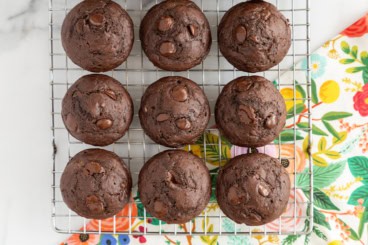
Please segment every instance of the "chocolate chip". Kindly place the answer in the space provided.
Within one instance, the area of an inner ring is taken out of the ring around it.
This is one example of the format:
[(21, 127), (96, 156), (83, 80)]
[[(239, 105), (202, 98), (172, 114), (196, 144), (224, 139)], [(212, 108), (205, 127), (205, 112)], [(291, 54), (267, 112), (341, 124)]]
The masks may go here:
[(248, 215), (250, 217), (251, 217), (259, 222), (262, 221), (262, 217), (257, 213), (255, 211), (251, 211)]
[(154, 204), (154, 211), (156, 214), (158, 218), (163, 217), (167, 214), (168, 210), (168, 208), (163, 202), (159, 201), (155, 201)]
[(99, 119), (96, 123), (97, 127), (103, 130), (110, 128), (112, 126), (113, 122), (112, 120), (108, 119), (104, 118), (106, 119)]
[(237, 27), (235, 31), (235, 35), (236, 39), (239, 43), (243, 43), (246, 40), (247, 36), (247, 31), (245, 27), (241, 25)]
[(284, 168), (286, 168), (290, 165), (290, 161), (287, 159), (281, 159), (281, 163)]
[(163, 32), (167, 31), (171, 29), (174, 23), (174, 19), (168, 16), (164, 17), (162, 17), (159, 21), (158, 25), (158, 29)]
[(168, 120), (170, 117), (170, 115), (166, 114), (159, 114), (156, 118), (156, 119), (158, 122), (162, 122)]
[(265, 197), (269, 196), (270, 192), (270, 191), (266, 185), (262, 183), (258, 184), (258, 193), (264, 197)]
[(102, 201), (95, 195), (89, 195), (85, 200), (87, 208), (92, 212), (95, 213), (102, 213), (104, 210), (104, 206)]
[(77, 21), (76, 26), (76, 31), (79, 33), (83, 33), (85, 24), (84, 19), (81, 19)]
[(175, 53), (176, 52), (176, 48), (174, 43), (170, 42), (163, 42), (160, 46), (160, 53), (165, 56), (168, 56)]
[(98, 174), (103, 173), (105, 172), (104, 168), (99, 164), (101, 163), (95, 162), (88, 162), (85, 166), (85, 168), (88, 172), (90, 174)]
[(239, 105), (239, 113), (238, 111), (240, 121), (244, 123), (245, 124), (250, 124), (255, 122), (256, 116), (253, 108), (249, 106), (245, 105)]
[(198, 34), (198, 29), (195, 25), (191, 24), (188, 26), (189, 33), (194, 37), (196, 37)]
[(233, 205), (239, 205), (241, 202), (241, 196), (239, 195), (239, 191), (235, 186), (231, 186), (228, 192), (227, 197), (228, 201)]
[(118, 99), (117, 98), (117, 97), (116, 93), (112, 90), (108, 89), (109, 90), (105, 90), (104, 93), (109, 97), (114, 100)]
[(97, 13), (93, 14), (92, 13), (89, 17), (89, 20), (91, 24), (97, 26), (101, 26), (104, 22), (104, 18), (103, 14)]
[(240, 82), (236, 84), (235, 90), (239, 92), (244, 92), (250, 90), (253, 86), (254, 88), (254, 84), (256, 83), (250, 82), (242, 81), (244, 82)]
[(173, 99), (179, 102), (183, 102), (187, 100), (188, 98), (188, 92), (186, 87), (184, 86), (179, 85), (177, 86), (176, 86), (172, 89), (171, 94)]
[(176, 120), (176, 125), (179, 129), (183, 130), (187, 130), (191, 128), (191, 126), (192, 126), (190, 121), (188, 119), (184, 118), (181, 118)]
[(277, 127), (276, 115), (272, 114), (273, 115), (268, 116), (265, 123), (265, 127), (269, 129), (271, 129), (275, 127), (276, 125)]

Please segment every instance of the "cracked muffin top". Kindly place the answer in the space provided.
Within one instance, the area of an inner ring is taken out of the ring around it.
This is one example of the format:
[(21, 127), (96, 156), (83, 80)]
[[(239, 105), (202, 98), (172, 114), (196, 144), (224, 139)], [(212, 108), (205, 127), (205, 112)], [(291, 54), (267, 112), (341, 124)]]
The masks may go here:
[(210, 118), (210, 107), (207, 99), (202, 89), (194, 82), (186, 78), (177, 76), (162, 78), (150, 85), (146, 90), (142, 98), (139, 112), (139, 116), (142, 127), (147, 135), (154, 141), (159, 144), (170, 147), (180, 147), (184, 145), (194, 143), (205, 130)]
[(62, 101), (62, 108), (61, 115), (66, 128), (73, 137), (85, 143), (97, 146), (105, 146), (113, 143), (122, 137), (128, 129), (132, 121), (134, 109), (132, 101), (130, 96), (121, 83), (109, 76), (97, 74), (93, 74), (84, 76), (77, 80), (68, 90)]
[(132, 48), (134, 40), (133, 22), (126, 11), (118, 4), (109, 0), (87, 0), (80, 3), (73, 8), (67, 15), (63, 23), (61, 33), (62, 44), (67, 55), (73, 62), (82, 68), (92, 72), (103, 72), (111, 70), (122, 64), (127, 58)]
[(219, 47), (221, 52), (228, 61), (239, 70), (255, 73), (267, 70), (275, 66), (281, 62), (286, 55), (291, 45), (291, 29), (288, 21), (276, 7), (270, 3), (259, 0), (252, 0), (237, 4), (226, 12), (219, 25), (218, 32)]
[(155, 217), (168, 223), (179, 224), (186, 223), (201, 213), (209, 202), (211, 194), (211, 181), (209, 172), (203, 160), (188, 152), (181, 150), (169, 150), (160, 153), (154, 156), (145, 164), (140, 172), (139, 177), (138, 188), (141, 200), (148, 213)]
[(124, 162), (114, 153), (100, 149), (88, 149), (79, 153), (72, 158), (67, 165), (61, 177), (60, 186), (63, 199), (69, 208), (82, 217), (93, 219), (104, 219), (112, 216), (118, 213), (129, 201), (132, 185), (132, 181), (130, 173)]
[(201, 10), (194, 2), (186, 0), (166, 0), (152, 7), (143, 18), (140, 28), (140, 38), (143, 50), (151, 62), (156, 66), (164, 70), (175, 71), (182, 71), (187, 70), (201, 63), (210, 51), (212, 40), (211, 35), (211, 31), (208, 20)]
[(290, 192), (290, 179), (288, 173), (278, 160), (267, 155), (259, 153), (252, 153), (238, 156), (230, 160), (220, 171), (217, 180), (216, 194), (219, 205), (221, 209), (229, 218), (238, 223), (242, 223), (252, 226), (257, 226), (265, 224), (274, 220), (280, 216), (284, 211), (288, 203)]

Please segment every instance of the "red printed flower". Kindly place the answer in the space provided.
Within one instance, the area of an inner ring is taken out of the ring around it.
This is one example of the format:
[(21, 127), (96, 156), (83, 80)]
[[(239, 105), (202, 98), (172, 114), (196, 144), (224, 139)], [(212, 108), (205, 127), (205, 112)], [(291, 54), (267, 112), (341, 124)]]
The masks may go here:
[(368, 116), (368, 84), (365, 84), (362, 89), (362, 91), (358, 91), (354, 96), (353, 98), (354, 102), (354, 109), (358, 111), (359, 112), (361, 116)]
[(367, 14), (352, 25), (344, 30), (341, 34), (345, 36), (352, 37), (360, 37), (367, 33), (368, 33), (368, 14)]

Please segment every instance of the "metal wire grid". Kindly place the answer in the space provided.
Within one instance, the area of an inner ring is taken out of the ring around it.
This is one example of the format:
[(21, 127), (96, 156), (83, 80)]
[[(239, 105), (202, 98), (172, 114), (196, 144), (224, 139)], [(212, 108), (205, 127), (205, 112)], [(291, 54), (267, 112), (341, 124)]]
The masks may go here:
[[(309, 155), (309, 170), (310, 185), (308, 190), (310, 201), (300, 197), (301, 190), (296, 187), (296, 175), (300, 174), (296, 168), (296, 163), (290, 174), (293, 180), (291, 198), (289, 202), (291, 212), (284, 214), (270, 226), (251, 227), (236, 224), (225, 216), (218, 208), (216, 212), (207, 209), (198, 217), (184, 225), (168, 225), (160, 221), (156, 229), (147, 230), (147, 215), (145, 209), (142, 216), (132, 214), (132, 203), (129, 204), (129, 212), (127, 216), (113, 216), (113, 229), (107, 231), (102, 229), (100, 221), (98, 228), (94, 230), (87, 227), (88, 220), (79, 216), (67, 208), (62, 199), (59, 185), (62, 172), (69, 159), (80, 151), (92, 147), (75, 139), (68, 133), (63, 124), (60, 113), (61, 109), (61, 101), (67, 89), (80, 77), (88, 73), (75, 65), (69, 60), (61, 46), (60, 33), (61, 24), (68, 11), (80, 1), (77, 0), (49, 0), (50, 53), (51, 63), (50, 71), (51, 81), (52, 121), (53, 144), (54, 148), (52, 174), (52, 223), (55, 230), (60, 233), (101, 233), (145, 235), (231, 235), (274, 234), (278, 235), (295, 234), (306, 234), (310, 232), (313, 226), (313, 209), (311, 205), (313, 201), (313, 181), (311, 160)], [(147, 86), (162, 77), (169, 75), (178, 75), (187, 77), (197, 82), (204, 90), (210, 102), (212, 113), (218, 95), (225, 84), (236, 77), (249, 74), (237, 70), (226, 61), (219, 51), (216, 38), (218, 24), (225, 12), (240, 0), (227, 1), (223, 0), (195, 0), (196, 4), (201, 7), (210, 22), (213, 40), (212, 48), (206, 60), (200, 65), (186, 72), (168, 72), (156, 69), (142, 52), (138, 33), (140, 21), (149, 8), (161, 1), (155, 0), (117, 0), (127, 10), (134, 21), (135, 41), (132, 53), (124, 64), (113, 71), (104, 73), (113, 77), (123, 83), (133, 98), (135, 111), (132, 124), (127, 134), (117, 142), (109, 146), (103, 148), (114, 152), (119, 155), (130, 168), (134, 183), (136, 183), (139, 170), (150, 157), (166, 149), (150, 140), (143, 132), (140, 126), (137, 113), (142, 95)], [(301, 99), (306, 105), (308, 111), (304, 114), (307, 118), (308, 127), (302, 129), (295, 126), (288, 129), (293, 132), (294, 142), (291, 142), (294, 154), (287, 160), (294, 162), (298, 161), (296, 143), (297, 131), (304, 131), (309, 137), (308, 144), (311, 145), (311, 116), (310, 49), (309, 0), (300, 1), (286, 0), (270, 0), (290, 20), (293, 40), (291, 49), (282, 63), (268, 71), (259, 74), (271, 80), (277, 81), (278, 88), (292, 87), (294, 92), (293, 98), (289, 100), (294, 106), (294, 111), (290, 113), (292, 123), (296, 123), (296, 105)], [(303, 99), (296, 98), (296, 74), (301, 72), (305, 73), (306, 78), (304, 82), (299, 82), (298, 86), (303, 87), (307, 93), (307, 97)], [(128, 230), (121, 232), (115, 228), (122, 217), (128, 222)], [(135, 219), (143, 220), (144, 231), (137, 231), (133, 225)], [(292, 77), (291, 82), (280, 81), (280, 76), (285, 72), (289, 72)], [(307, 60), (306, 67), (298, 68), (292, 65), (303, 58)], [(203, 231), (191, 230), (195, 225), (199, 226), (204, 225)], [(204, 151), (211, 145), (204, 136)], [(219, 133), (217, 129), (207, 129), (206, 133)], [(219, 152), (220, 162), (228, 159)], [(279, 159), (281, 160), (281, 146), (277, 145)], [(304, 222), (309, 222), (309, 229), (304, 229)], [(213, 113), (209, 125), (214, 125), (214, 118)], [(217, 146), (221, 149), (222, 144), (220, 136)], [(209, 206), (216, 205), (216, 201), (210, 201)], [(213, 230), (208, 230), (209, 224), (213, 224)]]

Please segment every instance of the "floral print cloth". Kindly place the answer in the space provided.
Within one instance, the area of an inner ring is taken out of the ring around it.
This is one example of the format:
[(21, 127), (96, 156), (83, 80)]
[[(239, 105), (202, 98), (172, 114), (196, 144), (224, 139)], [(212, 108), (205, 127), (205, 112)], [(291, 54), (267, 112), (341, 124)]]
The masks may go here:
[[(313, 109), (312, 120), (313, 145), (310, 152), (313, 160), (314, 188), (314, 225), (310, 234), (282, 236), (268, 235), (238, 236), (154, 236), (98, 235), (76, 234), (67, 239), (62, 245), (88, 245), (163, 244), (227, 244), (232, 245), (243, 244), (327, 244), (331, 245), (348, 244), (363, 244), (367, 241), (368, 203), (368, 37), (368, 13), (335, 38), (327, 42), (319, 49), (311, 55), (311, 70), (312, 86), (311, 101)], [(294, 171), (294, 167), (299, 174), (291, 176), (292, 183), (296, 183), (298, 190), (290, 195), (290, 199), (302, 202), (310, 198), (308, 192), (303, 189), (310, 186), (308, 175), (307, 134), (299, 130), (296, 136), (297, 144), (295, 155), (293, 142), (294, 138), (293, 132), (285, 130), (279, 138), (282, 142), (281, 149), (272, 145), (258, 149), (272, 156), (291, 157), (287, 170)], [(208, 132), (199, 140), (198, 145), (192, 145), (189, 150), (201, 157), (206, 157), (207, 164), (212, 171), (217, 171), (218, 166), (225, 164), (227, 158), (246, 153), (247, 149), (234, 146), (222, 139), (221, 150), (217, 145), (219, 139), (218, 135)], [(307, 127), (306, 90), (297, 84), (295, 92), (291, 87), (283, 87), (280, 92), (285, 99), (288, 112), (296, 112), (296, 119), (290, 118), (285, 128), (297, 127), (302, 129)], [(289, 219), (283, 222), (282, 229), (289, 230), (296, 225), (302, 230), (307, 230), (310, 224), (308, 219), (300, 220)], [(209, 223), (206, 228), (203, 224), (192, 222), (191, 231), (213, 231), (214, 225)], [(128, 220), (123, 218), (116, 218), (116, 231), (126, 231), (129, 227)], [(299, 207), (287, 207), (286, 215), (296, 212), (298, 216), (304, 216), (310, 211)], [(142, 220), (132, 218), (132, 230), (144, 232), (144, 228)], [(143, 206), (134, 202), (132, 208), (132, 216), (142, 216)], [(234, 231), (233, 222), (225, 218), (222, 223), (222, 231)], [(297, 69), (295, 80), (301, 84), (306, 83), (306, 73)], [(159, 220), (147, 216), (147, 229), (156, 229)], [(102, 220), (101, 230), (112, 230), (113, 219)], [(266, 224), (267, 230), (278, 230), (278, 222)], [(280, 78), (284, 83), (293, 79), (289, 71)], [(87, 229), (97, 229), (99, 221), (92, 221), (87, 225)], [(207, 208), (207, 212), (216, 212), (219, 206), (210, 204)], [(294, 67), (306, 69), (307, 61), (303, 60)], [(129, 214), (126, 208), (119, 213), (123, 216)], [(211, 143), (203, 150), (203, 140)], [(188, 230), (187, 225), (180, 225), (179, 229)], [(218, 159), (219, 150), (222, 154), (222, 159)]]

